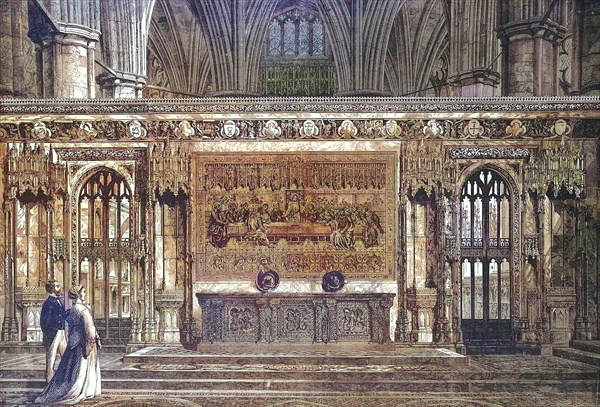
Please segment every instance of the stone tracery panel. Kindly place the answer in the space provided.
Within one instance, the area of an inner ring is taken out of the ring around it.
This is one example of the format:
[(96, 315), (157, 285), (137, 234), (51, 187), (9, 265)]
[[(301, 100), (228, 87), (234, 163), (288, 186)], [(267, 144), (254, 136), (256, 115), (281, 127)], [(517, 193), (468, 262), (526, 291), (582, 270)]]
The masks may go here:
[(196, 158), (199, 191), (198, 208), (194, 211), (198, 217), (197, 253), (204, 258), (200, 278), (211, 280), (236, 279), (253, 279), (259, 270), (274, 269), (283, 277), (302, 278), (318, 278), (328, 271), (337, 270), (352, 278), (394, 279), (393, 261), (395, 206), (395, 184), (396, 152), (379, 153), (375, 155), (370, 153), (306, 153), (301, 156), (289, 153), (273, 154), (204, 155)]

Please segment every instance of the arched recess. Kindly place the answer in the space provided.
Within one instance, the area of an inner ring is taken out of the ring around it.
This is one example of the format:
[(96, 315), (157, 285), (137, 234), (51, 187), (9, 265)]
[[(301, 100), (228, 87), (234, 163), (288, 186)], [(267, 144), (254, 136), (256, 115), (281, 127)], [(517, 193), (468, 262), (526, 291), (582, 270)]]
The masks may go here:
[(519, 316), (520, 280), (519, 246), (520, 226), (520, 211), (518, 203), (518, 191), (512, 179), (502, 170), (489, 166), (473, 169), (461, 184), (459, 225), (460, 229), (460, 313), (462, 336), (468, 352), (492, 352), (508, 350), (514, 346), (513, 320)]
[(87, 288), (87, 301), (91, 308), (100, 336), (109, 343), (128, 343), (131, 331), (131, 321), (134, 293), (136, 285), (134, 259), (131, 237), (134, 231), (133, 190), (131, 181), (117, 170), (104, 166), (91, 169), (81, 177), (75, 194), (72, 231), (76, 240), (75, 280)]

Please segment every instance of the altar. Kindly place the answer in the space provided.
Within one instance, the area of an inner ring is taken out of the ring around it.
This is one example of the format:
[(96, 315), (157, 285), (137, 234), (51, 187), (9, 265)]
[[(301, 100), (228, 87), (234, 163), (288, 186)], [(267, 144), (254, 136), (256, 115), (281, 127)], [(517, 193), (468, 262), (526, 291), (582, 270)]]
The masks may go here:
[(390, 341), (390, 310), (395, 294), (391, 293), (362, 293), (342, 294), (336, 293), (304, 294), (291, 294), (279, 295), (275, 293), (218, 294), (208, 294), (196, 293), (202, 312), (202, 342), (309, 342), (320, 342), (357, 341), (377, 343), (385, 343)]

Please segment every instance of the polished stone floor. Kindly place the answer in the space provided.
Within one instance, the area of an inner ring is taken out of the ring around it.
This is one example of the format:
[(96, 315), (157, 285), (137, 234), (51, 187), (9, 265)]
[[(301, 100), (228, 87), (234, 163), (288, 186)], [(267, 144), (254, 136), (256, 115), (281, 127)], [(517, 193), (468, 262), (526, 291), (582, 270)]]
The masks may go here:
[[(195, 406), (210, 407), (225, 406), (290, 407), (449, 406), (541, 406), (545, 407), (560, 406), (586, 407), (600, 405), (598, 394), (600, 384), (599, 367), (553, 356), (510, 355), (496, 356), (463, 356), (444, 349), (418, 348), (337, 346), (317, 347), (247, 347), (231, 345), (225, 347), (208, 346), (194, 353), (179, 347), (150, 347), (128, 355), (106, 352), (101, 354), (103, 395), (79, 404), (87, 406)], [(13, 406), (30, 405), (43, 388), (44, 354), (39, 350), (30, 350), (26, 353), (0, 352), (0, 405)]]

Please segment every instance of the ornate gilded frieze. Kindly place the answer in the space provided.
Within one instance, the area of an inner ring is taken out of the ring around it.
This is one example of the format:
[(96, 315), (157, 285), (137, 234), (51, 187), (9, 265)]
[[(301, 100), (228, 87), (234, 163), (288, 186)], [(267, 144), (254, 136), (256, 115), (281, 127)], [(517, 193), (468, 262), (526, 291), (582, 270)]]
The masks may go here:
[(88, 100), (81, 99), (47, 100), (13, 100), (0, 102), (0, 114), (115, 114), (216, 113), (310, 112), (325, 113), (334, 111), (343, 113), (382, 112), (402, 113), (413, 112), (421, 113), (454, 112), (547, 112), (600, 111), (600, 100), (596, 97), (573, 97), (521, 98), (517, 97), (493, 98), (389, 98), (382, 97), (295, 98), (192, 98), (136, 100), (121, 101), (96, 99)]
[(137, 149), (95, 149), (91, 148), (87, 149), (71, 149), (66, 148), (62, 149), (57, 149), (57, 153), (60, 159), (64, 161), (132, 161), (144, 160), (146, 156), (145, 150)]
[[(369, 119), (340, 119), (335, 117), (312, 119), (278, 119), (258, 120), (254, 119), (220, 120), (122, 120), (68, 121), (5, 122), (0, 124), (0, 139), (11, 141), (48, 142), (141, 141), (168, 140), (203, 141), (230, 140), (390, 140), (508, 140), (563, 139), (577, 137), (593, 137), (598, 135), (588, 130), (593, 124), (587, 123), (596, 120), (565, 119), (449, 119), (432, 116), (431, 120), (376, 117)], [(487, 152), (490, 156), (509, 153), (501, 150)]]
[(530, 157), (530, 150), (526, 148), (493, 147), (470, 147), (468, 148), (455, 148), (450, 151), (450, 157), (454, 159), (522, 159)]

